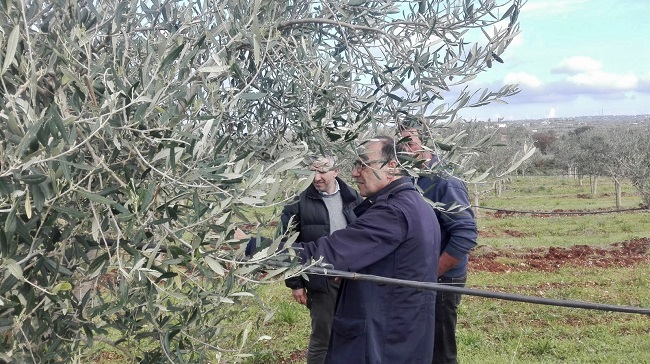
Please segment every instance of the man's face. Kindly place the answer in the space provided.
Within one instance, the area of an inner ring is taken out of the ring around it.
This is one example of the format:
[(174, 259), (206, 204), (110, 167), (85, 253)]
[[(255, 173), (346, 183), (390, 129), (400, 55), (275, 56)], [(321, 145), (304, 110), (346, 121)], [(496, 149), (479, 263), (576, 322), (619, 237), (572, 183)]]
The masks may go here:
[(378, 142), (370, 142), (365, 145), (365, 150), (362, 152), (352, 168), (352, 176), (356, 181), (361, 196), (368, 197), (373, 195), (380, 190), (385, 187), (393, 181), (396, 177), (389, 171), (397, 165), (395, 161), (386, 162), (382, 157), (381, 152), (382, 143)]
[(336, 191), (336, 181), (335, 179), (338, 175), (338, 168), (333, 168), (331, 161), (328, 159), (320, 159), (310, 165), (309, 170), (315, 173), (314, 179), (312, 183), (315, 188), (320, 192), (333, 193)]
[(417, 129), (411, 128), (410, 129), (406, 129), (401, 132), (401, 137), (404, 138), (409, 137), (410, 141), (406, 142), (405, 147), (406, 151), (416, 153), (419, 157), (423, 157), (423, 152), (422, 143), (418, 135)]

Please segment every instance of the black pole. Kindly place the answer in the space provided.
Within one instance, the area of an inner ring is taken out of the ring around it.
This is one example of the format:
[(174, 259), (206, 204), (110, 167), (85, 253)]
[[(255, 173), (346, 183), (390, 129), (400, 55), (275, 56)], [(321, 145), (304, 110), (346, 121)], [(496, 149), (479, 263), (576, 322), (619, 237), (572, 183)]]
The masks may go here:
[(355, 273), (312, 266), (305, 269), (307, 273), (319, 274), (344, 278), (354, 280), (396, 285), (426, 290), (432, 290), (444, 292), (460, 293), (460, 294), (513, 301), (555, 306), (586, 309), (616, 312), (650, 315), (650, 308), (644, 308), (628, 306), (601, 304), (581, 301), (550, 299), (537, 297), (481, 290), (454, 286), (429, 282), (420, 282)]

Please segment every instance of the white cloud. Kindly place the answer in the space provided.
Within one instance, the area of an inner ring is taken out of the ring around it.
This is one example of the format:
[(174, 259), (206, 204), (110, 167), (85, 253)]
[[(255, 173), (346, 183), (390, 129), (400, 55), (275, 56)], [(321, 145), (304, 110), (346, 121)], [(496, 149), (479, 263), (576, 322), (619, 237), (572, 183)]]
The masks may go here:
[(503, 84), (520, 84), (520, 88), (538, 88), (542, 86), (542, 82), (536, 76), (523, 72), (516, 72), (512, 73), (509, 73), (504, 77)]
[(567, 75), (563, 82), (572, 88), (578, 88), (588, 92), (590, 89), (601, 92), (605, 90), (632, 90), (638, 87), (639, 79), (632, 73), (618, 74), (604, 71), (602, 63), (592, 58), (583, 56), (574, 56), (561, 61), (558, 65), (552, 69), (552, 73)]
[(585, 72), (567, 77), (567, 81), (576, 85), (591, 88), (601, 88), (617, 90), (633, 90), (637, 87), (639, 80), (634, 74), (627, 74), (619, 75), (596, 70), (595, 72)]
[(562, 73), (573, 74), (577, 73), (598, 71), (602, 69), (602, 63), (589, 57), (581, 56), (574, 56), (564, 60), (560, 62), (560, 64), (552, 69), (552, 73)]

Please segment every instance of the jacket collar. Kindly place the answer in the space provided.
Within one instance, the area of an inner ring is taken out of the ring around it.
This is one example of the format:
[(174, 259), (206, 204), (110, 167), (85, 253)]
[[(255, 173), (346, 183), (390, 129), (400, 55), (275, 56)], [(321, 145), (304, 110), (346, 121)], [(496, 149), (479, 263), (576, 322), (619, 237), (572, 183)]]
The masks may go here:
[(358, 217), (362, 214), (378, 201), (385, 200), (389, 198), (395, 194), (404, 190), (410, 189), (415, 190), (413, 183), (410, 177), (401, 177), (388, 185), (373, 195), (365, 199), (355, 210), (355, 213)]

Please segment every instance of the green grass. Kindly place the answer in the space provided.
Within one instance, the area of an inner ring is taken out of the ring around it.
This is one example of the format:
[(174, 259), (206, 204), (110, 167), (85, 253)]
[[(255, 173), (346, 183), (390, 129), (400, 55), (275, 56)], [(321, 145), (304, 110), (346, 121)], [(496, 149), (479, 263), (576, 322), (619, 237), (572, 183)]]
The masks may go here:
[[(539, 305), (464, 296), (459, 313), (458, 336), (459, 356), (468, 363), (650, 363), (650, 320), (647, 316)], [(650, 265), (631, 268), (591, 269), (565, 268), (553, 273), (540, 274), (536, 272), (504, 273), (472, 272), (468, 280), (472, 287), (498, 289), (507, 292), (513, 292), (550, 298), (598, 302), (602, 303), (650, 307), (650, 292), (647, 288), (647, 278), (650, 274)]]
[[(516, 214), (495, 218), (493, 209), (479, 209), (477, 216), (479, 231), (479, 244), (497, 247), (513, 246), (519, 248), (584, 245), (600, 246), (631, 239), (650, 236), (650, 228), (647, 211), (640, 212), (636, 211), (616, 213), (577, 215)], [(515, 211), (554, 212), (554, 210), (571, 211), (589, 211), (616, 210), (613, 181), (601, 178), (599, 182), (599, 191), (603, 192), (607, 191), (612, 194), (601, 193), (592, 198), (588, 182), (581, 187), (576, 180), (563, 177), (516, 177), (507, 185), (501, 197), (488, 194), (482, 197), (480, 206)], [(624, 193), (621, 209), (638, 208), (642, 201), (629, 183), (624, 183), (622, 187)]]
[(568, 215), (551, 215), (542, 217), (527, 215), (518, 215), (499, 218), (490, 218), (486, 215), (479, 215), (478, 223), (479, 233), (479, 244), (497, 247), (511, 246), (519, 248), (548, 247), (552, 246), (563, 247), (577, 245), (583, 245), (602, 246), (621, 241), (650, 236), (650, 217), (647, 212), (627, 212), (625, 213), (574, 216)]
[[(289, 288), (285, 287), (283, 282), (276, 282), (270, 285), (259, 286), (257, 291), (261, 301), (269, 303), (269, 308), (275, 312), (270, 320), (265, 323), (256, 326), (251, 334), (251, 337), (270, 336), (270, 340), (258, 341), (251, 346), (251, 351), (257, 355), (245, 362), (249, 364), (262, 364), (289, 363), (292, 354), (307, 347), (308, 339), (310, 332), (310, 323), (309, 312), (306, 307), (295, 302)], [(251, 316), (264, 314), (257, 308), (252, 308), (250, 312)]]
[[(615, 193), (613, 180), (601, 177), (598, 181), (598, 193), (593, 197), (588, 179), (584, 180), (581, 186), (577, 180), (566, 177), (514, 177), (511, 183), (506, 184), (500, 196), (496, 196), (493, 192), (486, 193), (481, 196), (479, 202), (480, 206), (492, 208), (531, 211), (576, 210), (615, 210)], [(621, 209), (638, 208), (641, 200), (633, 186), (629, 183), (622, 183), (622, 192)]]

